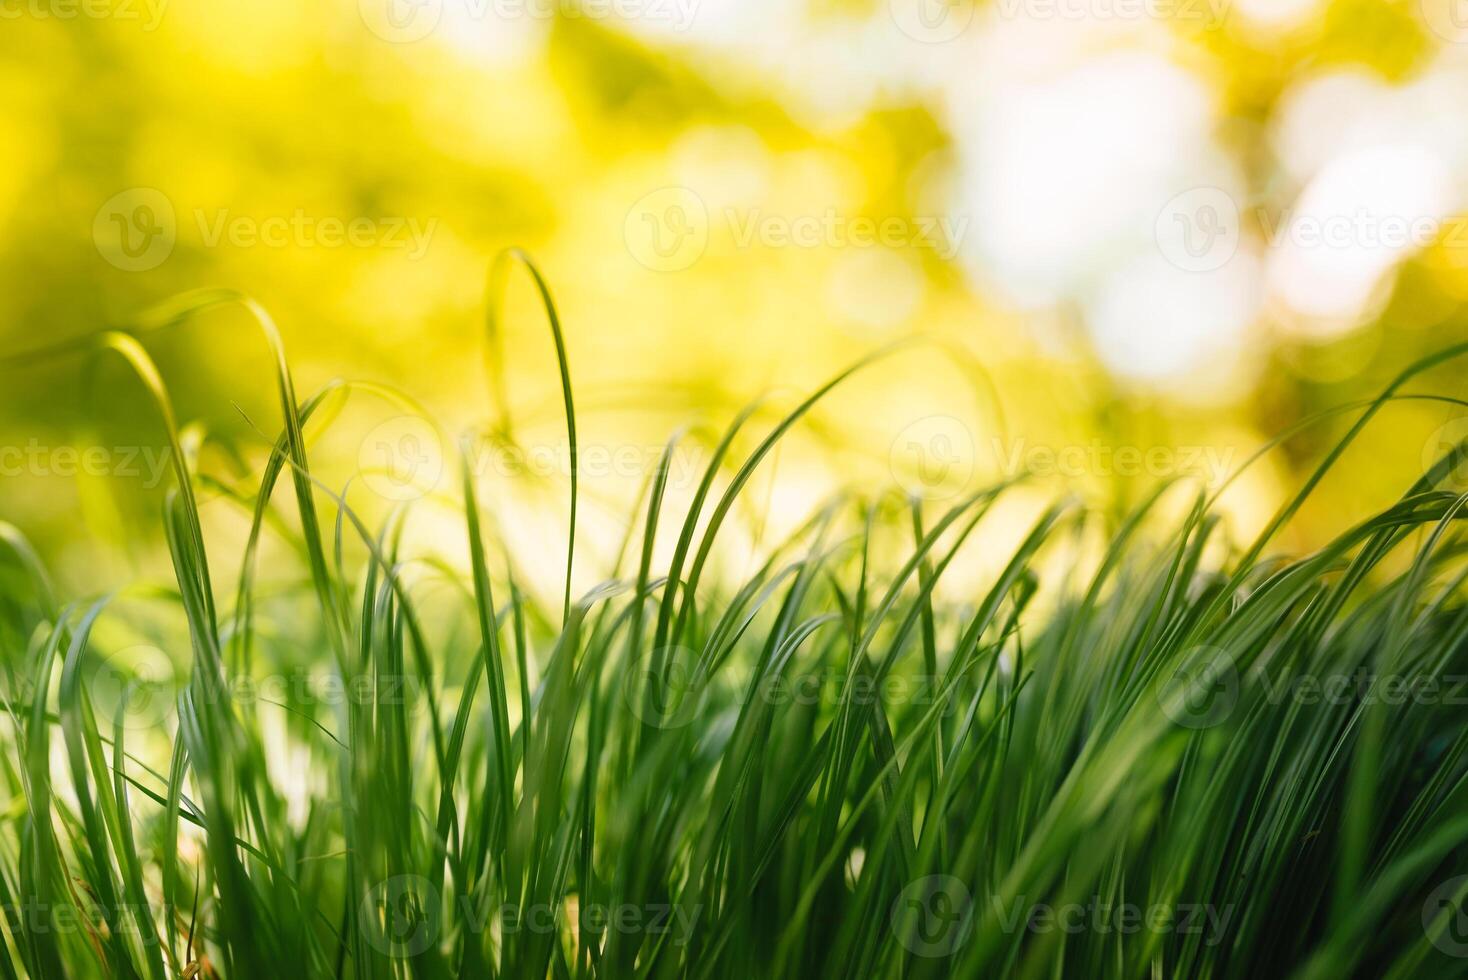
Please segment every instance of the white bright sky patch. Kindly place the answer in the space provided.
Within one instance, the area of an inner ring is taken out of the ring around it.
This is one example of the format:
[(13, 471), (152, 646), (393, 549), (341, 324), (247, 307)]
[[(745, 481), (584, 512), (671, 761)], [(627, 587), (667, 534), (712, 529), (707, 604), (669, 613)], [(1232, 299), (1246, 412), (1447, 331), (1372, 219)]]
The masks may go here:
[(1269, 277), (1270, 293), (1300, 317), (1290, 325), (1301, 332), (1329, 336), (1355, 326), (1370, 310), (1385, 277), (1401, 259), (1434, 240), (1440, 222), (1451, 214), (1455, 199), (1449, 168), (1439, 156), (1418, 145), (1387, 145), (1348, 152), (1331, 162), (1311, 181), (1271, 241)]
[(1202, 369), (1210, 361), (1236, 350), (1256, 314), (1259, 302), (1258, 263), (1250, 254), (1241, 252), (1220, 269), (1200, 274), (1176, 268), (1159, 255), (1143, 255), (1110, 277), (1086, 308), (1097, 350), (1106, 365), (1120, 376), (1148, 382), (1161, 382)]
[(1383, 116), (1384, 103), (1390, 99), (1390, 89), (1379, 77), (1362, 69), (1348, 69), (1329, 73), (1296, 84), (1282, 95), (1272, 126), (1273, 143), (1280, 165), (1298, 184), (1303, 184), (1333, 158), (1352, 146), (1375, 141), (1369, 134), (1373, 121)]
[(1432, 66), (1404, 86), (1393, 86), (1361, 69), (1339, 70), (1299, 83), (1283, 97), (1272, 133), (1275, 150), (1284, 170), (1300, 188), (1271, 235), (1268, 281), (1271, 300), (1285, 313), (1282, 326), (1291, 332), (1324, 339), (1348, 331), (1370, 317), (1385, 297), (1394, 269), (1433, 237), (1434, 231), (1468, 204), (1463, 183), (1453, 176), (1468, 165), (1468, 132), (1461, 124), (1461, 108), (1468, 99), (1468, 71), (1462, 52), (1444, 51)]
[(1229, 0), (1228, 12), (1242, 18), (1252, 27), (1279, 30), (1299, 26), (1318, 14), (1324, 0)]
[(1411, 144), (1423, 146), (1458, 168), (1468, 164), (1468, 129), (1462, 125), (1462, 108), (1468, 97), (1468, 66), (1461, 62), (1466, 53), (1449, 52), (1457, 58), (1440, 57), (1435, 65), (1404, 86), (1393, 86), (1361, 68), (1335, 71), (1298, 83), (1283, 95), (1272, 130), (1273, 145), (1283, 168), (1302, 184), (1331, 160), (1347, 152), (1380, 145)]
[(1204, 274), (1184, 272), (1166, 263), (1153, 234), (1157, 216), (1173, 196), (1194, 187), (1218, 187), (1243, 201), (1242, 180), (1214, 137), (1216, 97), (1205, 80), (1174, 62), (1153, 32), (1077, 23), (989, 20), (971, 75), (947, 91), (948, 123), (956, 136), (961, 171), (958, 210), (973, 217), (965, 260), (984, 293), (1032, 310), (1079, 302), (1101, 358), (1119, 375), (1149, 384), (1207, 368), (1219, 349), (1235, 342), (1258, 314), (1258, 264), (1242, 253), (1220, 270)]
[[(469, 63), (503, 65), (525, 61), (535, 56), (544, 44), (552, 22), (544, 16), (533, 16), (529, 11), (538, 11), (537, 0), (527, 0), (523, 8), (501, 2), (497, 7), (495, 0), (442, 0), (440, 19), (433, 33), (436, 38)], [(388, 0), (410, 7), (412, 0)], [(504, 16), (503, 10), (511, 11), (514, 16)]]
[[(1445, 45), (1434, 63), (1400, 86), (1360, 68), (1338, 68), (1295, 84), (1281, 99), (1269, 133), (1282, 174), (1262, 201), (1250, 192), (1236, 161), (1217, 138), (1222, 97), (1215, 80), (1193, 71), (1178, 53), (1190, 47), (1167, 24), (1151, 19), (1002, 16), (998, 6), (981, 7), (959, 35), (943, 43), (922, 43), (902, 34), (884, 0), (862, 14), (809, 15), (808, 5), (784, 0), (690, 0), (691, 18), (635, 17), (622, 26), (651, 40), (691, 50), (713, 78), (768, 86), (801, 122), (817, 130), (841, 129), (876, 104), (918, 101), (933, 106), (952, 137), (952, 193), (928, 207), (969, 221), (960, 259), (981, 295), (1037, 317), (1071, 305), (1083, 310), (1101, 357), (1120, 375), (1150, 382), (1212, 368), (1219, 351), (1259, 320), (1266, 298), (1292, 329), (1326, 335), (1359, 326), (1398, 265), (1419, 246), (1359, 233), (1342, 247), (1302, 247), (1274, 228), (1261, 260), (1249, 220), (1238, 256), (1214, 272), (1184, 273), (1159, 262), (1153, 222), (1174, 196), (1198, 187), (1218, 187), (1248, 215), (1254, 205), (1337, 225), (1362, 210), (1377, 220), (1448, 219), (1468, 203), (1450, 175), (1468, 170), (1468, 129), (1460, 121), (1468, 100), (1468, 45)], [(1319, 17), (1327, 0), (1231, 0), (1227, 13), (1258, 33), (1288, 30)], [(831, 269), (831, 304), (840, 311), (864, 290), (861, 262), (880, 263), (870, 256), (843, 256)], [(912, 292), (890, 275), (896, 291), (890, 303), (861, 307), (872, 321), (893, 322), (908, 315)], [(651, 9), (683, 10), (674, 1), (648, 2)]]
[(780, 0), (645, 0), (644, 6), (651, 10), (679, 8), (692, 12), (685, 15), (632, 18), (628, 25), (637, 31), (666, 40), (686, 40), (697, 43), (728, 48), (754, 47), (761, 38), (781, 41), (797, 33), (804, 16), (801, 4)]
[(1015, 85), (997, 84), (989, 89), (990, 98), (965, 120), (955, 119), (964, 166), (964, 207), (975, 216), (973, 246), (984, 277), (1021, 304), (1059, 300), (1079, 290), (1110, 262), (1115, 246), (1149, 249), (1152, 222), (1165, 197), (1157, 199), (1158, 188), (1187, 188), (1186, 161), (1198, 158), (1208, 148), (1209, 97), (1200, 81), (1154, 54), (1128, 51), (1101, 55), (1044, 81)]

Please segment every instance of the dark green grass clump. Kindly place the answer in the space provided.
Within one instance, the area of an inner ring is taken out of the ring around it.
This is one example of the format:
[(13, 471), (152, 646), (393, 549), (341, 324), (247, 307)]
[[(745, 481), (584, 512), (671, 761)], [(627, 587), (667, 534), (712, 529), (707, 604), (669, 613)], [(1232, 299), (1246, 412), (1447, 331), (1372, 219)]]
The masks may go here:
[[(4, 976), (60, 977), (1056, 977), (1446, 976), (1468, 974), (1468, 788), (1468, 620), (1455, 449), (1389, 508), (1301, 558), (1270, 554), (1268, 544), (1350, 440), (1411, 377), (1459, 349), (1417, 366), (1361, 411), (1347, 438), (1254, 543), (1232, 543), (1204, 495), (1178, 521), (1160, 517), (1164, 487), (1119, 522), (1064, 501), (1044, 513), (984, 585), (956, 603), (942, 584), (1012, 485), (987, 486), (940, 511), (891, 495), (829, 501), (741, 582), (711, 573), (721, 527), (778, 440), (845, 372), (769, 430), (747, 456), (733, 452), (755, 416), (742, 415), (717, 444), (686, 513), (665, 513), (669, 451), (648, 483), (618, 565), (603, 586), (547, 607), (528, 597), (476, 500), (476, 475), (466, 465), (457, 488), (469, 574), (434, 565), (453, 587), (429, 600), (405, 555), (403, 512), (373, 530), (310, 473), (304, 430), (341, 384), (298, 402), (275, 329), (259, 307), (226, 294), (204, 294), (66, 350), (112, 349), (128, 359), (157, 401), (176, 469), (165, 522), (176, 582), (60, 605), (25, 539), (7, 526), (0, 606), (6, 708), (0, 860)], [(284, 425), (261, 474), (232, 486), (190, 467), (162, 382), (134, 335), (237, 300), (260, 321), (274, 353)], [(120, 625), (184, 645), (185, 680), (161, 699), (119, 645)], [(228, 578), (200, 523), (200, 494), (241, 505), (252, 521), (247, 547)], [(574, 448), (570, 371), (548, 291), (530, 266), (550, 315)], [(299, 560), (256, 568), (265, 536), (278, 536)], [(1046, 556), (1099, 539), (1101, 546), (1056, 574)], [(659, 534), (672, 537), (672, 561), (654, 564)], [(575, 478), (566, 556), (575, 560)]]

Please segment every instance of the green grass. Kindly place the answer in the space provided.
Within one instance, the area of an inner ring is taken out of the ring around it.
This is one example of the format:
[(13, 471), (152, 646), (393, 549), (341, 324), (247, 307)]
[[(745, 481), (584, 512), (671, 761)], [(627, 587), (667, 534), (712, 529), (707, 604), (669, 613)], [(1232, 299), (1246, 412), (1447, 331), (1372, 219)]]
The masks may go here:
[[(720, 532), (783, 435), (850, 372), (880, 370), (881, 354), (838, 376), (768, 430), (748, 411), (717, 442), (686, 514), (666, 510), (669, 449), (645, 488), (620, 559), (603, 586), (547, 605), (533, 600), (476, 501), (476, 473), (457, 476), (469, 571), (433, 565), (446, 590), (408, 573), (402, 512), (371, 529), (310, 472), (305, 432), (328, 423), (340, 383), (299, 401), (276, 330), (259, 306), (229, 293), (200, 293), (148, 314), (132, 329), (6, 360), (3, 368), (109, 349), (128, 360), (156, 404), (176, 468), (164, 515), (175, 580), (61, 604), (22, 534), (4, 525), (0, 605), (6, 693), (0, 874), (5, 977), (854, 977), (1303, 977), (1468, 975), (1468, 876), (1468, 611), (1456, 448), (1391, 506), (1309, 555), (1277, 555), (1270, 544), (1356, 434), (1421, 372), (1465, 352), (1455, 348), (1412, 368), (1374, 402), (1356, 407), (1349, 433), (1258, 539), (1233, 542), (1206, 494), (1166, 485), (1121, 520), (1065, 499), (1044, 513), (981, 588), (956, 603), (942, 584), (1013, 485), (1000, 483), (935, 509), (892, 492), (829, 500), (741, 582), (714, 574)], [(273, 352), (283, 423), (262, 471), (237, 484), (193, 471), (163, 383), (136, 336), (238, 302), (258, 321)], [(244, 509), (252, 528), (238, 566), (227, 569), (200, 524), (200, 495)], [(143, 640), (179, 650), (188, 678), (163, 698), (133, 677)], [(572, 446), (576, 439), (568, 357), (545, 280), (525, 261), (550, 317)], [(495, 266), (490, 307), (495, 307), (517, 254)], [(502, 372), (495, 314), (489, 321), (491, 377)], [(1046, 560), (1097, 540), (1095, 559)], [(659, 534), (674, 542), (670, 564), (654, 563)], [(266, 539), (284, 542), (267, 568), (256, 561)], [(1174, 520), (1159, 501), (1193, 500)], [(495, 437), (513, 437), (501, 410)]]

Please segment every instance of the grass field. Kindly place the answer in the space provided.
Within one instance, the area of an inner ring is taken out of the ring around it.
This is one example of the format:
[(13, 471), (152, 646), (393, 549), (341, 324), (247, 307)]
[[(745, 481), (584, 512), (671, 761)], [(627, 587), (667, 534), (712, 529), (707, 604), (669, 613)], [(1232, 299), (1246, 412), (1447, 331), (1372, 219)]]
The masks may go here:
[[(1020, 477), (935, 506), (886, 490), (828, 500), (741, 581), (716, 573), (720, 535), (781, 439), (846, 371), (771, 426), (747, 413), (714, 446), (687, 513), (667, 511), (667, 464), (649, 477), (616, 569), (593, 591), (538, 603), (476, 501), (478, 473), (453, 475), (466, 563), (407, 561), (403, 509), (371, 527), (312, 474), (306, 439), (350, 385), (297, 395), (280, 340), (264, 311), (237, 296), (189, 296), (119, 332), (3, 361), (5, 371), (45, 358), (120, 354), (151, 394), (171, 447), (165, 523), (175, 577), (100, 596), (58, 596), (21, 531), (5, 524), (0, 626), (5, 654), (0, 873), (5, 977), (1059, 977), (1447, 976), (1468, 974), (1468, 710), (1468, 635), (1459, 446), (1425, 474), (1403, 474), (1400, 500), (1307, 555), (1278, 554), (1273, 541), (1353, 437), (1423, 372), (1465, 352), (1456, 347), (1412, 368), (1374, 402), (1348, 408), (1348, 434), (1256, 539), (1234, 540), (1207, 491), (1165, 483), (1123, 519), (1059, 497), (980, 589), (955, 602), (940, 585)], [(239, 481), (200, 472), (140, 336), (224, 303), (246, 303), (274, 351), (283, 421), (260, 470)], [(199, 502), (207, 496), (250, 515), (243, 550), (207, 540)], [(570, 442), (576, 442), (570, 365), (544, 280), (526, 264), (545, 301), (559, 358)], [(159, 683), (158, 649), (185, 665), (180, 684)], [(575, 535), (546, 547), (578, 561)]]

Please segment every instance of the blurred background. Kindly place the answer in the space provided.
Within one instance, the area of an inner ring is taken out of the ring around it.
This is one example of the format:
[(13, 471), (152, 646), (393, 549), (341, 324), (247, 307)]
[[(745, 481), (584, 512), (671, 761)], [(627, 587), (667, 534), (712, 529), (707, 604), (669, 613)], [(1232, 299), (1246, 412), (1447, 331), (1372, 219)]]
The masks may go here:
[[(355, 394), (318, 439), (322, 478), (365, 511), (456, 490), (454, 438), (510, 407), (516, 447), (476, 460), (486, 494), (512, 496), (541, 519), (500, 523), (555, 565), (568, 466), (553, 350), (528, 278), (510, 280), (500, 386), (485, 372), (485, 271), (498, 250), (523, 245), (543, 269), (563, 317), (580, 415), (590, 544), (612, 555), (630, 502), (670, 431), (693, 426), (673, 487), (691, 492), (703, 438), (759, 394), (780, 409), (865, 352), (905, 336), (927, 339), (862, 372), (815, 413), (759, 484), (771, 522), (798, 521), (833, 488), (897, 486), (940, 502), (985, 478), (1029, 468), (1044, 478), (1028, 498), (1038, 506), (1061, 485), (1119, 508), (1169, 476), (1213, 483), (1295, 422), (1375, 393), (1409, 361), (1468, 337), (1468, 2), (1458, 0), (531, 0), (0, 0), (0, 254), (0, 329), (7, 354), (116, 325), (182, 290), (223, 285), (254, 295), (281, 325), (302, 398), (336, 377), (393, 385), (419, 401), (432, 426), (384, 400)], [(0, 373), (0, 514), (33, 537), (71, 583), (99, 588), (157, 560), (164, 441), (140, 388), (117, 359), (70, 357)], [(243, 312), (226, 308), (146, 339), (184, 419), (201, 421), (201, 469), (227, 481), (257, 467), (280, 424), (264, 342)], [(1386, 409), (1312, 501), (1284, 544), (1305, 547), (1393, 497), (1468, 428), (1452, 405), (1416, 400)], [(1302, 431), (1247, 471), (1223, 498), (1239, 535), (1257, 528), (1350, 422), (1340, 414)], [(1460, 394), (1461, 369), (1445, 368), (1408, 389)], [(448, 505), (424, 519), (460, 526)]]

